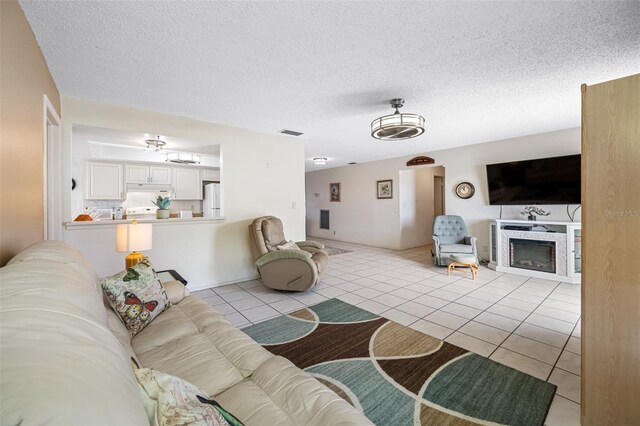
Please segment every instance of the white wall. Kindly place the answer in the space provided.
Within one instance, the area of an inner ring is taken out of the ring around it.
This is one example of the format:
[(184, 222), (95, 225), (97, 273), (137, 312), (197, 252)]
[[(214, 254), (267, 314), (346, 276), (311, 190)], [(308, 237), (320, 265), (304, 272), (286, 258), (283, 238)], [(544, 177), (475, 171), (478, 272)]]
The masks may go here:
[[(307, 235), (391, 248), (403, 248), (399, 219), (400, 207), (398, 202), (392, 203), (388, 200), (375, 200), (375, 181), (394, 177), (394, 194), (399, 193), (397, 184), (401, 170), (407, 170), (406, 162), (414, 156), (409, 156), (306, 173), (307, 203)], [(435, 159), (435, 164), (445, 166), (445, 213), (463, 216), (471, 233), (479, 238), (478, 246), (481, 257), (488, 258), (488, 220), (498, 218), (500, 213), (499, 206), (489, 206), (485, 164), (567, 155), (580, 153), (580, 127), (533, 135), (432, 152), (423, 154)], [(456, 184), (467, 180), (475, 186), (476, 192), (472, 199), (462, 200), (455, 195)], [(328, 203), (328, 186), (329, 182), (342, 182), (343, 201), (339, 203)], [(319, 230), (319, 208), (331, 208), (331, 231)], [(558, 206), (542, 206), (546, 210), (551, 211), (550, 220), (569, 220), (566, 211), (566, 205)], [(521, 219), (522, 206), (504, 206), (503, 218)], [(314, 193), (322, 194), (321, 198), (315, 198)]]
[[(210, 141), (221, 145), (221, 179), (225, 181), (222, 200), (227, 221), (222, 224), (197, 224), (154, 228), (154, 248), (150, 253), (157, 269), (166, 269), (171, 265), (190, 282), (189, 288), (198, 288), (254, 278), (256, 274), (249, 246), (247, 225), (256, 217), (269, 214), (282, 219), (287, 237), (296, 240), (305, 240), (304, 213), (304, 145), (300, 140), (276, 135), (269, 135), (217, 124), (68, 97), (62, 97), (64, 160), (64, 182), (71, 182), (72, 126), (76, 124), (147, 133), (168, 135), (186, 139)], [(115, 229), (93, 229), (82, 231), (65, 231), (64, 239), (81, 249), (94, 264), (101, 275), (111, 274), (122, 270), (124, 254), (114, 252)], [(71, 193), (70, 184), (63, 194), (65, 220), (71, 220)]]

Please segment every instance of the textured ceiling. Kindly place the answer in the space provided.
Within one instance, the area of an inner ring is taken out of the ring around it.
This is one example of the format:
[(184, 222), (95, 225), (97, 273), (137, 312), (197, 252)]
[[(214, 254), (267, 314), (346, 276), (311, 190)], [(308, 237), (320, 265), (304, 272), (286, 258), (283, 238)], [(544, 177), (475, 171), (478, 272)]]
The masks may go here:
[[(302, 131), (307, 155), (307, 170), (318, 169), (309, 160), (315, 156), (329, 156), (328, 167), (392, 157), (572, 127), (580, 126), (580, 83), (590, 84), (640, 72), (640, 2), (557, 2), (328, 2), (156, 1), (142, 2), (20, 1), (62, 94), (274, 133), (284, 128)], [(384, 142), (370, 138), (370, 123), (375, 117), (392, 112), (387, 101), (395, 96), (407, 99), (403, 111), (425, 115), (427, 129), (424, 135), (408, 141)]]

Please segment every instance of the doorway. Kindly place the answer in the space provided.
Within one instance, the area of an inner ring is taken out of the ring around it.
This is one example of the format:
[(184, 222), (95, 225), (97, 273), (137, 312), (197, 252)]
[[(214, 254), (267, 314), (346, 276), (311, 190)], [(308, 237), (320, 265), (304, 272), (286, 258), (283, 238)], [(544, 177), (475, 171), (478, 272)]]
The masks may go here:
[(61, 121), (59, 116), (54, 107), (47, 96), (43, 94), (43, 199), (44, 221), (44, 240), (62, 240), (62, 167)]
[(440, 215), (445, 215), (445, 205), (444, 182), (444, 176), (434, 176), (434, 218)]

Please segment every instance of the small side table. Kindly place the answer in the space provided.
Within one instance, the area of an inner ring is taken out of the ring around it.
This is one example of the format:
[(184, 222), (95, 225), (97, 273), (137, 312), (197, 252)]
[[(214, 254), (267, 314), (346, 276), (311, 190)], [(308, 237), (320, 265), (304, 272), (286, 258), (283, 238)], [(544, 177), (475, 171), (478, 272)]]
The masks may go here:
[(178, 273), (174, 270), (164, 270), (162, 271), (157, 271), (157, 273), (159, 277), (161, 282), (174, 281), (178, 281), (182, 283), (182, 284), (186, 286), (188, 282)]
[(474, 281), (479, 270), (476, 257), (471, 254), (451, 254), (450, 257), (452, 261), (448, 266), (448, 275), (450, 275), (452, 270), (456, 270), (466, 272), (470, 272)]

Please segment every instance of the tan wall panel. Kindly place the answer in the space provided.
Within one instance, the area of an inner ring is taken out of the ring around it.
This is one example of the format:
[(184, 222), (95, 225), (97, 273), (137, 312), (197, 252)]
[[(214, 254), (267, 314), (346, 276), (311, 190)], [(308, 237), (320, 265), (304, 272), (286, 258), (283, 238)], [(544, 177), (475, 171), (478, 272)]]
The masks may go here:
[(60, 108), (59, 94), (40, 49), (22, 10), (17, 1), (4, 1), (0, 2), (0, 75), (1, 84), (0, 95), (1, 138), (0, 149), (0, 266), (4, 265), (12, 256), (27, 246), (43, 239), (44, 228), (43, 199), (43, 94), (47, 95), (58, 112)]
[(637, 400), (640, 393), (640, 271), (638, 259), (640, 242), (640, 74), (592, 86), (583, 86), (583, 211), (583, 246), (582, 377), (582, 406), (583, 424), (596, 426), (611, 425), (640, 425), (640, 405)]

